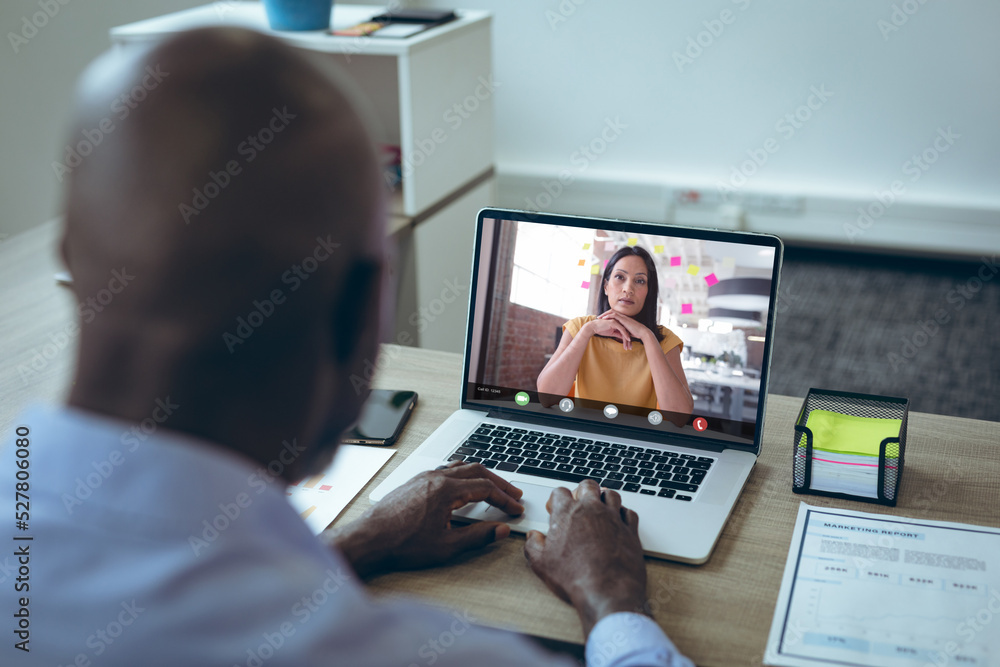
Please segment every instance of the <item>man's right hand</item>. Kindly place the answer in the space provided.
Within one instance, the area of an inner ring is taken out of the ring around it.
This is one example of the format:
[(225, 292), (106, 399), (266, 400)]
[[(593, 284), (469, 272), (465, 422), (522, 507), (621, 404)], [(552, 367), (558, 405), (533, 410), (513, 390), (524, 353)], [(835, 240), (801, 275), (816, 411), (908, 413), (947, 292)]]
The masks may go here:
[(643, 613), (646, 608), (646, 569), (638, 534), (638, 515), (621, 505), (621, 496), (614, 490), (602, 490), (593, 480), (585, 480), (572, 493), (564, 487), (553, 490), (547, 505), (550, 516), (550, 527), (547, 536), (537, 531), (529, 532), (525, 546), (525, 554), (533, 570), (553, 592), (576, 608), (586, 636), (597, 622), (606, 615), (622, 611)]

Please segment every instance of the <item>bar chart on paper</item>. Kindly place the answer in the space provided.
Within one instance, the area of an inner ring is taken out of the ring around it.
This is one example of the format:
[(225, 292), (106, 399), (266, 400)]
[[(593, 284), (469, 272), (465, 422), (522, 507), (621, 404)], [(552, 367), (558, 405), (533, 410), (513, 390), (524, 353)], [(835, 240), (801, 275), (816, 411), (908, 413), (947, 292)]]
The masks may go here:
[(354, 445), (341, 445), (329, 467), (321, 473), (308, 478), (288, 487), (286, 492), (289, 501), (314, 533), (318, 534), (327, 528), (351, 501), (378, 472), (393, 454), (395, 450)]
[(766, 664), (793, 667), (822, 664), (855, 665), (859, 667), (917, 667), (953, 665), (983, 667), (1000, 663), (1000, 529), (926, 521), (832, 509), (812, 508), (802, 504), (768, 643)]

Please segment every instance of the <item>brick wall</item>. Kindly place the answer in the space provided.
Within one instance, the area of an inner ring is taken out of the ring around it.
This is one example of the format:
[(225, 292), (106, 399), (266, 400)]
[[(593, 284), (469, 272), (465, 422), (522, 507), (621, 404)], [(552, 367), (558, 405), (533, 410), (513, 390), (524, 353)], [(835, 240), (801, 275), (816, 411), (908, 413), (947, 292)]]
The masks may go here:
[(499, 364), (496, 385), (534, 391), (538, 375), (547, 361), (546, 355), (554, 352), (556, 345), (555, 340), (556, 330), (564, 324), (566, 318), (508, 302), (504, 324), (497, 337), (500, 343), (498, 358)]
[(503, 336), (496, 333), (503, 331), (509, 301), (514, 247), (516, 236), (516, 224), (502, 223), (497, 226), (499, 237), (493, 263), (497, 270), (489, 307), (490, 313), (485, 365), (482, 380), (486, 384), (501, 385), (498, 374), (501, 362)]

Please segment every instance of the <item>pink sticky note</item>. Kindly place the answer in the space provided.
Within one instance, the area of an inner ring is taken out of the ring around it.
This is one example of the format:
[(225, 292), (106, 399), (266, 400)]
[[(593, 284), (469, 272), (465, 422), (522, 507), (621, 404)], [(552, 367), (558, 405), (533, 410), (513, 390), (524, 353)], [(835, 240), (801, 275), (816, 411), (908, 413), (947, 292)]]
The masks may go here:
[(606, 268), (608, 261), (608, 259), (605, 259), (603, 263), (602, 268)]
[(590, 287), (590, 282), (588, 281), (582, 281), (581, 286), (581, 288), (585, 289), (589, 289)]
[(710, 273), (704, 277), (704, 279), (708, 286), (712, 286), (718, 282), (718, 280), (714, 273)]
[(693, 304), (689, 303), (685, 303), (681, 305), (681, 314), (693, 314)]
[(679, 256), (672, 256), (670, 259), (670, 266), (680, 266), (681, 264), (681, 257)]
[(321, 485), (319, 488), (320, 491), (328, 491), (332, 489), (332, 485)]

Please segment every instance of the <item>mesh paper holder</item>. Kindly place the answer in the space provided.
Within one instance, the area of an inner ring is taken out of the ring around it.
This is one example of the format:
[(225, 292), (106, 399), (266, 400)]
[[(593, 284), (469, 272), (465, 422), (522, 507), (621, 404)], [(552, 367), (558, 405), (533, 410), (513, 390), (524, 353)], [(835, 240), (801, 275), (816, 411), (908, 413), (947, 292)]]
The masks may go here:
[[(795, 426), (795, 436), (793, 444), (793, 492), (828, 496), (892, 506), (896, 506), (904, 462), (905, 445), (909, 399), (810, 388)], [(873, 497), (813, 488), (814, 434), (808, 425), (810, 413), (815, 410), (823, 410), (857, 418), (901, 420), (897, 436), (883, 438), (879, 444), (877, 480), (877, 496)]]

